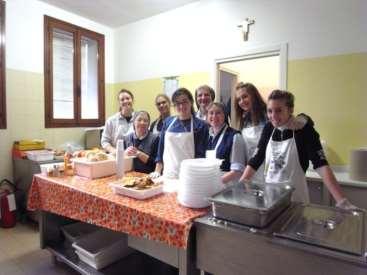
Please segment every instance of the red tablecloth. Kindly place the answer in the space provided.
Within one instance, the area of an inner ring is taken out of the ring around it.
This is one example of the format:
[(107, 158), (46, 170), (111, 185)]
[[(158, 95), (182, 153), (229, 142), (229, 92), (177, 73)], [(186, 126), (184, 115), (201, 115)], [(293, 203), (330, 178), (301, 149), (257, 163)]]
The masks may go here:
[(208, 212), (208, 208), (200, 209), (192, 209), (184, 207), (178, 204), (176, 197), (176, 193), (166, 193), (144, 200), (138, 200), (120, 195), (114, 194), (108, 184), (116, 180), (116, 176), (93, 180), (76, 176), (67, 176), (58, 178), (39, 175), (35, 175), (28, 196), (28, 210), (42, 210), (57, 214), (74, 219), (94, 224), (114, 230), (124, 232), (139, 237), (143, 237), (152, 240), (163, 242), (169, 245), (181, 248), (186, 248), (190, 229), (195, 218), (205, 215)]

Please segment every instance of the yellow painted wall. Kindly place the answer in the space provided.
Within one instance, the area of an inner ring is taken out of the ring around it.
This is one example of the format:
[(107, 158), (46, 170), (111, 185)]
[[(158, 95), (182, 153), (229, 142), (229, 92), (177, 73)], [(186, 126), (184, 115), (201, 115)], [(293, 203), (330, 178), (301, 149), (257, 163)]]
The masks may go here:
[[(289, 60), (288, 65), (288, 89), (296, 96), (295, 113), (303, 112), (311, 116), (315, 123), (315, 127), (320, 134), (321, 138), (327, 142), (328, 159), (332, 165), (343, 165), (348, 164), (350, 150), (357, 147), (367, 146), (367, 94), (366, 90), (367, 84), (367, 53), (360, 53), (299, 60)], [(115, 94), (114, 103), (108, 103), (117, 111), (117, 104), (116, 95), (119, 89), (123, 87), (131, 90), (136, 96), (135, 109), (144, 109), (152, 113), (152, 120), (158, 115), (153, 103), (155, 95), (162, 91), (162, 78), (115, 84)], [(209, 82), (209, 72), (198, 72), (179, 76), (179, 86), (187, 88), (194, 93), (196, 87)]]
[[(114, 85), (114, 92), (112, 92), (113, 96), (108, 96), (108, 102), (106, 99), (106, 106), (108, 106), (107, 110), (108, 109), (112, 108), (114, 114), (118, 109), (117, 93), (123, 88), (130, 90), (134, 95), (135, 98), (134, 107), (135, 110), (143, 110), (148, 111), (151, 115), (152, 122), (158, 115), (158, 112), (154, 104), (155, 96), (163, 92), (163, 78), (153, 78), (155, 79), (150, 79), (128, 82), (119, 83)], [(179, 76), (179, 87), (184, 87), (190, 90), (194, 97), (194, 92), (197, 87), (204, 84), (208, 83), (209, 77), (209, 73), (203, 72), (195, 73), (185, 74)], [(173, 112), (173, 107), (171, 111)]]
[(196, 88), (202, 85), (207, 84), (208, 86), (209, 82), (209, 72), (195, 72), (197, 73), (184, 74), (180, 76), (179, 77), (179, 85), (180, 87), (184, 87), (190, 90), (194, 97), (194, 95)]
[[(315, 122), (316, 128), (328, 146), (328, 154), (330, 163), (343, 165), (349, 163), (349, 153), (352, 148), (367, 146), (367, 91), (367, 53), (361, 53), (300, 60), (290, 60), (288, 66), (288, 89), (296, 95), (296, 112), (303, 112), (311, 116)], [(62, 128), (48, 129), (44, 128), (44, 99), (43, 74), (34, 73), (7, 69), (6, 75), (7, 109), (8, 128), (0, 131), (0, 157), (2, 161), (0, 167), (0, 176), (12, 178), (11, 156), (10, 152), (13, 141), (18, 139), (33, 138), (45, 138), (48, 147), (54, 148), (67, 141), (74, 141), (83, 145), (84, 139), (84, 128)], [(151, 113), (154, 120), (158, 114), (154, 104), (154, 97), (163, 90), (163, 82), (162, 78), (112, 84), (106, 84), (106, 118), (118, 110), (117, 92), (123, 87), (131, 90), (135, 96), (135, 110), (144, 109)], [(183, 75), (179, 77), (179, 86), (187, 88), (194, 93), (195, 88), (209, 81), (209, 72), (198, 72)]]
[[(44, 128), (44, 81), (43, 74), (7, 69), (6, 73), (7, 113), (7, 121), (8, 127), (4, 130), (0, 130), (0, 158), (2, 161), (0, 167), (0, 173), (1, 177), (12, 178), (11, 150), (13, 142), (20, 139), (26, 139), (41, 138), (45, 140), (48, 148), (58, 148), (61, 144), (71, 141), (83, 145), (84, 143), (84, 128)], [(154, 120), (159, 115), (154, 104), (155, 96), (163, 91), (163, 82), (162, 78), (154, 78), (145, 80), (112, 84), (106, 84), (105, 91), (105, 98), (106, 118), (117, 112), (118, 108), (117, 93), (122, 87), (130, 90), (134, 93), (135, 99), (135, 110), (145, 110), (149, 112)], [(192, 91), (198, 86), (207, 82), (209, 75), (206, 73), (194, 73), (180, 76), (180, 86), (186, 87)]]
[(105, 117), (107, 118), (116, 112), (118, 104), (117, 100), (116, 99), (116, 89), (115, 84), (106, 84), (105, 89)]
[(349, 153), (352, 148), (361, 147), (367, 145), (367, 59), (367, 53), (362, 53), (358, 54), (351, 54), (301, 60), (295, 60), (289, 61), (288, 68), (288, 89), (295, 94), (296, 100), (295, 106), (297, 112), (304, 112), (312, 117), (315, 122), (315, 127), (327, 144), (329, 161), (333, 164), (343, 165), (349, 163)]
[(119, 111), (118, 110), (118, 104), (117, 95), (121, 88), (127, 89), (131, 91), (134, 95), (134, 110), (144, 110), (150, 113), (152, 121), (158, 116), (158, 114), (154, 102), (155, 96), (160, 93), (162, 93), (163, 87), (163, 80), (160, 78), (155, 78), (151, 79), (142, 80), (138, 81), (126, 82), (115, 84), (115, 95), (113, 100), (113, 104), (115, 112)]

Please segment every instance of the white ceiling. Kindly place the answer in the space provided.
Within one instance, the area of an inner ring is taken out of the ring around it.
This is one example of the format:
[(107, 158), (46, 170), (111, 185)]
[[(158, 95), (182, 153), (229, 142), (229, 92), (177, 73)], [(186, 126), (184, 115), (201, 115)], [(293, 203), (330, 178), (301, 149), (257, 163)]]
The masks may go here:
[(156, 15), (163, 12), (197, 1), (198, 0), (40, 0), (42, 1), (65, 10), (76, 14), (107, 26), (115, 28), (133, 22)]

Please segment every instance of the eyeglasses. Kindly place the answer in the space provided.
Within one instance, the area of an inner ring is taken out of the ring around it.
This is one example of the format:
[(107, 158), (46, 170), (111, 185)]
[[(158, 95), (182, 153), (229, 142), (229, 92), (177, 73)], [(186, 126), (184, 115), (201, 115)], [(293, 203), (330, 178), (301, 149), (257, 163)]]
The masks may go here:
[(189, 103), (189, 101), (187, 100), (185, 100), (180, 102), (176, 102), (175, 101), (174, 106), (184, 105), (188, 105)]

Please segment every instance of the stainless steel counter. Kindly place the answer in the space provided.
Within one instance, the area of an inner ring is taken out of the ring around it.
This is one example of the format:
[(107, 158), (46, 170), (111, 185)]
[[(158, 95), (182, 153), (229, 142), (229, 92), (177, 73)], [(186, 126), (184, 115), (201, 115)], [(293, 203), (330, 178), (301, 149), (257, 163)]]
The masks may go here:
[[(352, 186), (362, 188), (367, 188), (367, 182), (361, 181), (357, 181), (350, 179), (349, 174), (347, 171), (335, 171), (333, 170), (334, 173), (336, 178), (340, 185), (345, 186)], [(315, 170), (307, 170), (306, 174), (306, 178), (310, 180), (312, 180), (322, 182), (322, 180), (321, 178)]]
[[(349, 199), (351, 203), (359, 207), (360, 208), (367, 209), (367, 182), (351, 180), (349, 177), (349, 174), (345, 168), (340, 169), (333, 169), (335, 175), (337, 180), (340, 185), (345, 196)], [(331, 206), (335, 204), (329, 192), (323, 182), (321, 178), (315, 170), (309, 170), (306, 172), (306, 176), (309, 188), (311, 202)]]

